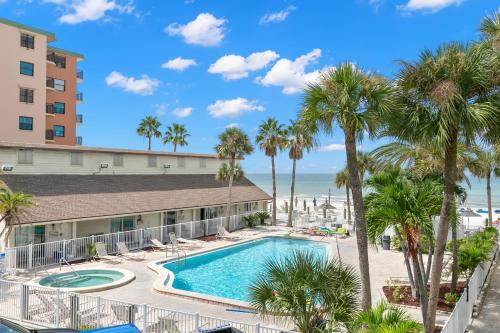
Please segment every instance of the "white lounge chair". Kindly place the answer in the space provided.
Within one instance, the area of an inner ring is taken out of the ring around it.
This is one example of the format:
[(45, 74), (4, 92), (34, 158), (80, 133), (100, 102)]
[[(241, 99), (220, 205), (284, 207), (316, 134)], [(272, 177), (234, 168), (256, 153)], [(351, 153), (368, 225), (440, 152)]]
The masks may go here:
[(130, 251), (127, 246), (124, 242), (117, 242), (118, 254), (128, 259), (137, 260), (142, 260), (146, 257), (144, 252), (130, 252)]
[(177, 237), (175, 233), (171, 232), (169, 235), (170, 240), (174, 245), (177, 244), (180, 246), (184, 246), (192, 248), (200, 248), (204, 246), (204, 242), (203, 241), (195, 240), (191, 240), (179, 237)]
[(224, 239), (238, 241), (236, 240), (241, 240), (241, 237), (232, 234), (227, 231), (222, 225), (218, 225), (217, 227), (217, 231), (216, 238), (219, 238)]
[(121, 262), (121, 259), (118, 257), (109, 255), (106, 249), (106, 244), (101, 242), (97, 242), (99, 243), (95, 243), (95, 245), (96, 253), (95, 258), (105, 260), (107, 260), (111, 262)]
[(152, 238), (151, 240), (150, 238), (151, 245), (154, 250), (164, 250), (168, 247), (157, 239), (156, 238)]

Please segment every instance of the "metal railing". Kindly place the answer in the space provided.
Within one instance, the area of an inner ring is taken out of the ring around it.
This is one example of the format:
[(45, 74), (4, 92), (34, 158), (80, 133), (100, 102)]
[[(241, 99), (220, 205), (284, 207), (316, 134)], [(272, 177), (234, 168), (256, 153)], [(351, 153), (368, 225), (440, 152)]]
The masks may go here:
[(82, 70), (78, 71), (77, 71), (76, 75), (77, 79), (82, 80), (84, 79), (84, 74)]
[(144, 333), (172, 332), (185, 333), (191, 333), (224, 325), (234, 327), (246, 333), (276, 333), (287, 332), (279, 329), (262, 326), (258, 323), (250, 324), (206, 316), (200, 314), (155, 307), (144, 304), (134, 304), (100, 297), (62, 291), (58, 289), (26, 284), (10, 281), (0, 280), (0, 313), (4, 317), (23, 322), (27, 322), (50, 328), (68, 328), (80, 331), (130, 323), (135, 325)]
[(50, 88), (55, 88), (55, 82), (54, 78), (47, 78), (46, 81), (46, 86)]
[(466, 331), (472, 317), (475, 303), (479, 299), (483, 286), (498, 252), (498, 246), (497, 246), (490, 261), (480, 264), (475, 270), (471, 277), (468, 285), (455, 305), (454, 309), (441, 331), (441, 333), (462, 333)]
[[(54, 265), (58, 265), (62, 257), (68, 262), (89, 259), (93, 256), (91, 245), (100, 242), (105, 243), (107, 248), (108, 253), (112, 254), (117, 252), (116, 242), (125, 242), (128, 248), (132, 250), (147, 248), (152, 245), (151, 239), (159, 239), (163, 244), (169, 240), (168, 233), (175, 232), (178, 237), (190, 239), (217, 234), (217, 225), (225, 225), (225, 217), (216, 218), (197, 221), (193, 221), (181, 223), (114, 233), (104, 234), (65, 240), (28, 245), (9, 248), (5, 251), (5, 266), (8, 271), (23, 270), (31, 270), (37, 267), (44, 267)], [(246, 227), (242, 217), (253, 212), (230, 216), (229, 231), (233, 231)]]
[(81, 114), (76, 114), (76, 123), (78, 124), (82, 124), (83, 122), (83, 115)]
[(77, 92), (76, 95), (76, 99), (78, 102), (82, 102), (83, 100), (83, 93), (81, 92)]
[(48, 140), (52, 140), (50, 141), (54, 140), (54, 131), (50, 129), (47, 129), (45, 132), (45, 139)]
[(46, 104), (46, 113), (49, 114), (54, 114), (54, 105), (52, 104)]
[(76, 136), (75, 141), (75, 145), (77, 145), (81, 146), (83, 144), (83, 140), (82, 136)]

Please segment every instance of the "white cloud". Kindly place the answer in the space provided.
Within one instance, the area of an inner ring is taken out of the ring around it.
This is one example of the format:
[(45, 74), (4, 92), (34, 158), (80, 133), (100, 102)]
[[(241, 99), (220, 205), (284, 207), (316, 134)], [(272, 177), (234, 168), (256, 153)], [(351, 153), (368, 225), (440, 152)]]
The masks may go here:
[(221, 74), (224, 79), (229, 80), (235, 80), (247, 77), (249, 72), (258, 70), (264, 68), (271, 62), (279, 58), (279, 54), (270, 50), (262, 52), (256, 52), (251, 54), (245, 58), (239, 55), (227, 55), (220, 58), (214, 63), (210, 65), (208, 72), (212, 74)]
[(196, 66), (197, 62), (193, 59), (187, 59), (180, 57), (176, 57), (178, 58), (172, 59), (170, 60), (164, 63), (163, 63), (161, 67), (164, 68), (179, 71), (183, 71), (188, 68), (192, 66)]
[(264, 106), (259, 105), (257, 101), (250, 101), (245, 98), (239, 97), (234, 99), (228, 100), (218, 100), (208, 106), (207, 109), (212, 117), (217, 118), (228, 117), (233, 118), (239, 116), (243, 113), (253, 111), (264, 112)]
[(175, 36), (179, 35), (183, 37), (185, 43), (204, 46), (206, 47), (219, 45), (224, 37), (224, 32), (225, 30), (224, 25), (227, 21), (225, 19), (217, 18), (209, 13), (201, 13), (196, 18), (196, 19), (184, 25), (177, 23), (173, 23), (165, 28), (165, 32), (171, 36)]
[(146, 75), (144, 73), (139, 80), (133, 77), (127, 77), (116, 71), (112, 71), (105, 79), (105, 83), (109, 86), (120, 88), (127, 92), (129, 92), (140, 95), (152, 95), (157, 87), (158, 87), (161, 82)]
[(76, 24), (87, 21), (95, 21), (107, 18), (105, 13), (112, 11), (116, 11), (120, 13), (124, 13), (131, 14), (134, 10), (133, 1), (123, 5), (119, 4), (113, 0), (73, 0), (70, 2), (66, 2), (59, 0), (48, 0), (52, 3), (65, 6), (67, 13), (58, 18), (60, 22), (70, 24)]
[(268, 13), (261, 17), (259, 23), (262, 24), (270, 23), (275, 22), (281, 22), (285, 20), (296, 8), (295, 6), (288, 6), (288, 7), (281, 11), (273, 13)]
[(240, 125), (237, 123), (231, 123), (229, 124), (228, 124), (224, 127), (227, 128), (240, 128)]
[(315, 49), (310, 52), (297, 58), (293, 61), (288, 59), (283, 58), (277, 61), (272, 68), (268, 71), (264, 77), (257, 77), (256, 82), (266, 86), (279, 86), (283, 88), (282, 91), (285, 94), (292, 94), (300, 92), (308, 82), (314, 82), (320, 77), (320, 71), (316, 70), (311, 72), (306, 72), (305, 68), (316, 61), (321, 55), (321, 49)]
[(320, 146), (318, 149), (318, 151), (323, 152), (327, 152), (344, 151), (345, 149), (345, 144), (337, 144), (333, 143), (335, 144), (324, 145), (326, 146)]
[(398, 6), (398, 9), (406, 11), (421, 11), (436, 12), (446, 7), (453, 5), (459, 5), (465, 0), (409, 0), (406, 4)]
[(193, 110), (193, 108), (191, 107), (186, 107), (184, 108), (175, 108), (172, 112), (173, 115), (180, 118), (184, 118), (189, 116), (192, 114)]

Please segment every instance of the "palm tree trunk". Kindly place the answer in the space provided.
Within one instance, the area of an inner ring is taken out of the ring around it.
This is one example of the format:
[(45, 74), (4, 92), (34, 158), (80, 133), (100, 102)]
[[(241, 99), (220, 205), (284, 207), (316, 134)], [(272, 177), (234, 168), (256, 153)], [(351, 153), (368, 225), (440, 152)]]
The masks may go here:
[(491, 191), (491, 174), (489, 171), (486, 176), (487, 194), (488, 214), (488, 225), (491, 226), (492, 226), (492, 210)]
[(416, 256), (413, 256), (412, 259), (413, 266), (415, 274), (417, 288), (417, 292), (419, 296), (420, 301), (420, 305), (423, 321), (424, 326), (426, 326), (426, 322), (427, 320), (426, 316), (427, 312), (427, 293), (426, 286), (423, 281), (423, 273), (420, 268), (420, 265)]
[(148, 138), (148, 149), (150, 152), (151, 148), (151, 143), (152, 139), (150, 135)]
[(364, 217), (364, 206), (362, 194), (362, 190), (359, 173), (357, 158), (355, 132), (354, 130), (346, 131), (345, 129), (345, 136), (346, 153), (347, 161), (347, 166), (349, 174), (351, 191), (352, 191), (355, 217), (355, 222), (359, 265), (360, 269), (362, 292), (362, 299), (361, 301), (362, 309), (366, 311), (371, 309), (371, 294), (370, 277), (368, 251), (368, 243), (366, 227)]
[(296, 167), (296, 160), (294, 157), (292, 167), (292, 176), (291, 187), (291, 191), (290, 208), (288, 216), (288, 221), (287, 225), (288, 227), (292, 227), (293, 226), (292, 219), (294, 204), (293, 205), (295, 181)]
[(274, 155), (271, 156), (272, 168), (272, 188), (273, 192), (272, 197), (273, 202), (272, 213), (272, 225), (275, 226), (276, 224), (276, 189), (275, 170), (275, 164)]
[(455, 222), (451, 224), (451, 229), (452, 241), (451, 239), (452, 247), (452, 256), (451, 279), (451, 283), (450, 288), (452, 293), (456, 293), (458, 281), (458, 249), (457, 228), (456, 221), (453, 221)]
[(429, 280), (432, 263), (433, 251), (433, 243), (432, 237), (429, 237), (429, 245), (427, 262), (425, 274), (425, 284), (427, 285)]
[(435, 328), (435, 324), (437, 305), (439, 295), (441, 275), (442, 275), (444, 253), (448, 234), (451, 215), (451, 211), (453, 206), (455, 193), (454, 194), (457, 171), (457, 132), (451, 134), (450, 139), (447, 144), (444, 156), (444, 179), (445, 183), (444, 196), (440, 215), (440, 219), (437, 233), (431, 272), (429, 297), (428, 302), (426, 333), (433, 333)]
[(173, 152), (176, 152), (177, 145), (175, 142), (173, 145)]
[(394, 228), (396, 236), (398, 239), (401, 245), (402, 250), (404, 255), (404, 260), (407, 271), (408, 276), (412, 295), (413, 298), (416, 298), (417, 294), (417, 291), (415, 285), (415, 279), (414, 279), (410, 261), (409, 260), (409, 256), (405, 241), (403, 239), (399, 231), (396, 227)]
[(351, 216), (350, 199), (350, 190), (349, 186), (346, 185), (346, 189), (347, 203), (347, 210), (348, 224), (351, 224), (352, 222)]
[(234, 159), (231, 159), (230, 162), (229, 182), (228, 189), (228, 201), (226, 209), (225, 223), (225, 227), (229, 232), (230, 220), (231, 213), (232, 199), (232, 190), (234, 175)]

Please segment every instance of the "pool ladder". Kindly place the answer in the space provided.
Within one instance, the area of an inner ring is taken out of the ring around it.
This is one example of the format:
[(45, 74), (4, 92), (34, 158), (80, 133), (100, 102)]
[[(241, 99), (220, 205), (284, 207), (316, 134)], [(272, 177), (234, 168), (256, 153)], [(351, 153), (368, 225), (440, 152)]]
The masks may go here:
[(62, 265), (64, 262), (70, 269), (74, 274), (75, 276), (75, 278), (79, 278), (80, 276), (78, 273), (64, 257), (61, 257), (59, 260), (59, 268), (61, 271)]
[[(171, 249), (173, 257), (175, 253), (177, 256), (176, 264), (177, 264), (181, 262), (181, 259), (183, 259), (182, 262), (185, 262), (187, 256), (186, 251), (177, 246), (172, 246)], [(166, 249), (166, 257), (168, 257), (168, 246)]]

